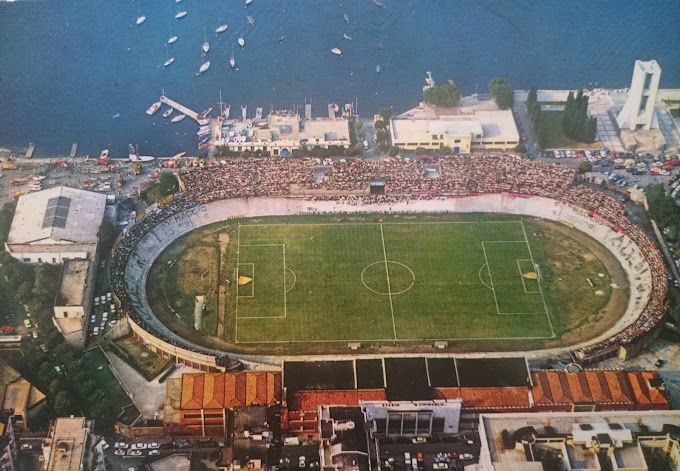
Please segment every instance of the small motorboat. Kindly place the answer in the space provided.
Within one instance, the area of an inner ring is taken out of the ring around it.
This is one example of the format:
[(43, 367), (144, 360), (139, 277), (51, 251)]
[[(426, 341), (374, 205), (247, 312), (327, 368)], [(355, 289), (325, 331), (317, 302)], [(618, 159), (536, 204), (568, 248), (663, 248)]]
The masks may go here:
[(182, 114), (176, 116), (171, 119), (171, 122), (176, 123), (182, 121), (185, 117), (186, 119), (186, 115)]
[(343, 35), (344, 40), (345, 39), (351, 41), (352, 39), (352, 38), (349, 34), (345, 33)]
[(250, 25), (253, 26), (255, 25), (255, 21), (253, 17), (251, 16), (247, 16), (247, 20)]
[(233, 54), (233, 53), (230, 55), (229, 62), (231, 68), (235, 68), (236, 63), (235, 62), (235, 58)]
[(172, 36), (168, 39), (167, 44), (172, 44), (177, 41), (178, 37), (175, 35), (173, 36)]
[(240, 37), (237, 39), (237, 43), (238, 43), (240, 47), (244, 47), (245, 43), (244, 38)]
[(175, 16), (176, 19), (180, 19), (186, 16), (188, 12), (186, 11), (179, 11)]
[(338, 56), (340, 56), (342, 55), (342, 51), (338, 48), (332, 48), (331, 51), (334, 54)]
[(162, 117), (165, 118), (169, 117), (173, 112), (174, 111), (173, 108), (169, 108), (163, 112)]
[(146, 21), (146, 16), (142, 16), (144, 15), (137, 17), (136, 24), (139, 25), (140, 25)]
[(175, 58), (173, 57), (171, 57), (165, 61), (164, 66), (165, 67), (167, 67), (172, 64), (175, 60)]
[(376, 0), (372, 0), (375, 5), (381, 8), (384, 8), (385, 6), (385, 5), (382, 1)]
[(245, 6), (247, 6), (252, 3), (253, 0), (245, 0)]
[(224, 32), (227, 30), (228, 26), (227, 24), (222, 24), (224, 25), (221, 25), (215, 29), (215, 33), (219, 34), (220, 33)]

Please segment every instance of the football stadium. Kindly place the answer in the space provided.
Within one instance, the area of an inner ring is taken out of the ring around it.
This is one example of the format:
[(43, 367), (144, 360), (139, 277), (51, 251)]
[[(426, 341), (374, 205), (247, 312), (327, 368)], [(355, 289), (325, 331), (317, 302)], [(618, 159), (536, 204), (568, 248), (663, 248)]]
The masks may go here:
[(243, 360), (289, 354), (322, 355), (421, 352), (489, 352), (528, 351), (532, 356), (566, 355), (582, 364), (617, 355), (624, 358), (640, 349), (663, 317), (667, 284), (661, 255), (642, 230), (628, 219), (624, 205), (594, 188), (575, 183), (572, 169), (509, 155), (444, 158), (437, 162), (397, 161), (380, 162), (261, 159), (226, 161), (217, 167), (192, 169), (179, 174), (182, 193), (140, 218), (116, 244), (111, 274), (118, 300), (129, 316), (135, 336), (164, 355), (205, 370), (232, 368)]

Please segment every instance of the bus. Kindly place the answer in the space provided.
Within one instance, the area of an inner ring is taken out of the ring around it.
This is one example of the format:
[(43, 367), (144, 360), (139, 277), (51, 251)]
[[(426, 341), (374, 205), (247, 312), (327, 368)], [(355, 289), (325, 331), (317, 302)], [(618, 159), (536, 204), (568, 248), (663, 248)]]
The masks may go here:
[(21, 341), (22, 339), (21, 335), (2, 335), (0, 338), (0, 347), (17, 347), (21, 345)]

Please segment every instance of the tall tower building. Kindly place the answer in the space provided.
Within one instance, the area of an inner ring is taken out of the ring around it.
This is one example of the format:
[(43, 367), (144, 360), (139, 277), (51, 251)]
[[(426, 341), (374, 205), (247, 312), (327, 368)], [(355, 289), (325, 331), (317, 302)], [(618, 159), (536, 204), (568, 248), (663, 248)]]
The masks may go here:
[(653, 128), (658, 128), (658, 123), (654, 112), (654, 108), (661, 75), (661, 68), (655, 60), (645, 61), (635, 60), (633, 75), (627, 99), (617, 118), (618, 127), (622, 130), (629, 130), (633, 131), (639, 129), (649, 130)]

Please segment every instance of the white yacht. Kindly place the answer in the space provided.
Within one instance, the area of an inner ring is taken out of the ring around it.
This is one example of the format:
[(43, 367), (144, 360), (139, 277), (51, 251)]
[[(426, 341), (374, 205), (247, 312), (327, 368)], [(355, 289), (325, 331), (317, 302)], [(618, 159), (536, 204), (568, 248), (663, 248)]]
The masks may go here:
[(331, 51), (334, 54), (340, 56), (342, 55), (342, 51), (338, 48), (332, 48)]
[(215, 33), (219, 34), (220, 33), (224, 32), (227, 30), (228, 26), (227, 24), (223, 24), (221, 25), (215, 29)]
[(240, 47), (244, 47), (245, 43), (244, 38), (240, 37), (237, 40), (238, 43)]

